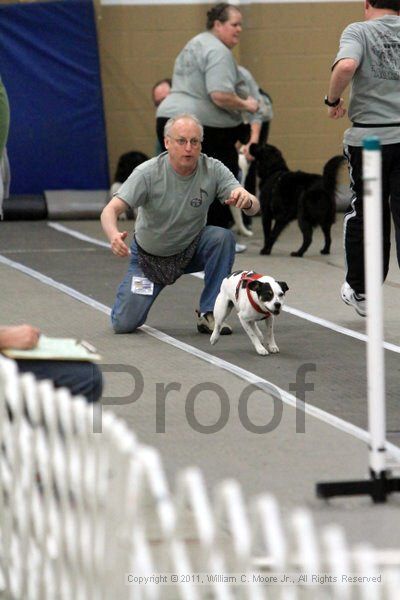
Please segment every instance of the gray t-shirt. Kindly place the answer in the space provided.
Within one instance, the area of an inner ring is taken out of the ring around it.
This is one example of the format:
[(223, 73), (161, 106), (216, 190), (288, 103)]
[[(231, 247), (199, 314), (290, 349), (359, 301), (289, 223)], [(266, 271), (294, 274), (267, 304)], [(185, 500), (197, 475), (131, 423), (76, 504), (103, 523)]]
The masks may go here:
[[(395, 15), (386, 15), (380, 18), (351, 24), (342, 33), (339, 50), (334, 63), (341, 59), (350, 58), (357, 60), (359, 66), (356, 71), (352, 82), (349, 106), (349, 117), (352, 122), (367, 123), (400, 123), (400, 18)], [(400, 127), (358, 128), (353, 127), (345, 131), (344, 138), (345, 145), (361, 146), (363, 137), (370, 135), (375, 135), (379, 137), (382, 144), (400, 143)]]
[(240, 185), (228, 168), (216, 159), (200, 154), (196, 171), (188, 176), (182, 176), (176, 173), (171, 166), (168, 153), (164, 153), (143, 163), (137, 167), (119, 189), (116, 195), (132, 207), (138, 208), (138, 214), (135, 226), (135, 236), (139, 244), (146, 252), (159, 256), (170, 256), (182, 251), (191, 243), (206, 223), (208, 209), (213, 200), (218, 199), (222, 204), (230, 195), (231, 191)]
[(254, 113), (245, 112), (244, 115), (245, 121), (250, 123), (257, 122), (263, 123), (264, 122), (269, 122), (273, 116), (272, 105), (265, 96), (260, 93), (258, 85), (251, 73), (243, 66), (239, 65), (238, 69), (249, 89), (249, 95), (256, 99), (259, 103), (259, 109)]
[(175, 62), (173, 74), (173, 85), (170, 93), (160, 105), (157, 111), (157, 117), (171, 118), (183, 113), (188, 113), (196, 115), (203, 125), (211, 127), (233, 127), (239, 125), (242, 121), (241, 111), (221, 109), (211, 101), (210, 94), (217, 91), (222, 92), (235, 93), (245, 100), (249, 94), (248, 88), (239, 72), (236, 62), (231, 51), (215, 36), (209, 32), (203, 32), (191, 39), (179, 54)]

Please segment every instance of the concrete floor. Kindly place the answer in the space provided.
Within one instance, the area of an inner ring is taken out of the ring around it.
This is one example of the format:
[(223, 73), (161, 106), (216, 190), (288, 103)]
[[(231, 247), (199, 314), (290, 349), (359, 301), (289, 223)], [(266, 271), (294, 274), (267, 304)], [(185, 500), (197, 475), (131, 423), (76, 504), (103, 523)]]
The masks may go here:
[[(222, 338), (214, 348), (210, 346), (208, 337), (197, 334), (194, 313), (202, 286), (201, 280), (187, 275), (163, 292), (149, 315), (148, 327), (132, 335), (113, 335), (105, 309), (112, 305), (116, 287), (126, 268), (126, 263), (114, 257), (109, 250), (52, 229), (47, 222), (4, 222), (0, 228), (1, 321), (5, 323), (32, 322), (49, 335), (82, 337), (92, 342), (101, 353), (106, 386), (103, 402), (106, 410), (113, 410), (133, 428), (141, 441), (159, 448), (171, 485), (179, 468), (195, 464), (202, 469), (209, 487), (227, 477), (239, 479), (247, 498), (266, 491), (276, 495), (284, 514), (300, 504), (311, 508), (317, 524), (338, 523), (344, 525), (350, 544), (367, 541), (381, 548), (399, 548), (400, 530), (399, 513), (400, 497), (394, 493), (385, 505), (373, 505), (368, 498), (335, 499), (327, 503), (316, 498), (315, 485), (318, 481), (364, 478), (368, 469), (368, 454), (365, 442), (345, 430), (346, 426), (367, 429), (365, 342), (352, 336), (365, 332), (365, 321), (340, 301), (339, 292), (343, 278), (341, 238), (341, 215), (334, 229), (334, 241), (331, 256), (321, 256), (322, 238), (319, 232), (315, 233), (313, 244), (303, 259), (289, 257), (290, 251), (300, 246), (300, 232), (294, 223), (282, 235), (270, 257), (260, 256), (261, 238), (259, 218), (254, 220), (255, 235), (248, 243), (248, 250), (236, 257), (235, 268), (254, 269), (288, 282), (287, 309), (277, 320), (276, 338), (281, 351), (279, 355), (258, 357), (234, 315), (230, 318), (235, 335)], [(388, 439), (398, 447), (400, 439), (400, 412), (398, 398), (400, 335), (398, 308), (400, 297), (400, 275), (394, 255), (389, 276), (384, 288), (385, 308), (385, 340), (395, 346), (385, 352), (386, 370)], [(303, 425), (303, 413), (284, 402), (274, 401), (272, 394), (261, 389), (268, 381), (279, 389), (284, 400), (292, 393), (297, 373), (311, 364), (306, 378), (315, 388), (306, 395), (306, 404), (319, 409), (318, 418), (307, 414)], [(18, 269), (19, 264), (85, 295), (88, 302), (84, 303)], [(61, 225), (105, 242), (98, 221), (66, 222)], [(227, 424), (215, 433), (204, 433), (201, 429), (218, 422), (221, 397), (230, 409)], [(239, 413), (239, 400), (255, 377), (259, 387), (254, 389), (248, 404), (248, 423)], [(249, 431), (252, 423), (258, 426), (269, 423), (274, 416), (277, 424), (270, 432)], [(186, 418), (186, 410), (195, 396), (195, 420)], [(340, 418), (340, 429), (330, 422), (329, 415)], [(128, 397), (132, 392), (139, 396), (134, 402)], [(132, 222), (126, 222), (120, 228), (132, 228)], [(116, 365), (124, 365), (118, 373)]]

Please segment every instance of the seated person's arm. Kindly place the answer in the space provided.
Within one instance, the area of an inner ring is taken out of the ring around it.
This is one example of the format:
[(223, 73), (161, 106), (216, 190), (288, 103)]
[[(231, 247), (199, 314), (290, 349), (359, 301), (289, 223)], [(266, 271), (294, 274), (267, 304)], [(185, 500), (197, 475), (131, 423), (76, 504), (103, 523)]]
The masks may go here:
[(9, 348), (18, 349), (29, 349), (34, 348), (37, 344), (39, 339), (40, 333), (39, 329), (30, 325), (24, 324), (25, 325), (11, 326), (0, 326), (0, 350)]

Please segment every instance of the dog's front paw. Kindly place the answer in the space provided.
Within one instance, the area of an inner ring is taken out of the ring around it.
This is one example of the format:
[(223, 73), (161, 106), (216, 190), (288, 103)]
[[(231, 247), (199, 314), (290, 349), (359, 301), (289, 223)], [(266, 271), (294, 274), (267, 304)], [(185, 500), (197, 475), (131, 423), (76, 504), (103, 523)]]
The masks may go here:
[(293, 257), (302, 257), (303, 255), (304, 254), (297, 251), (292, 251), (290, 255)]
[(270, 247), (266, 247), (264, 246), (260, 251), (259, 255), (270, 255), (271, 251), (271, 249)]
[(215, 345), (217, 342), (219, 338), (219, 335), (218, 335), (215, 330), (211, 335), (210, 340), (211, 345)]
[(319, 252), (323, 255), (328, 255), (330, 254), (330, 250), (325, 248), (324, 248)]
[(279, 347), (275, 344), (270, 344), (266, 347), (268, 347), (268, 351), (273, 354), (279, 353)]
[(264, 356), (269, 354), (268, 350), (263, 346), (257, 346), (256, 349), (257, 353), (260, 355)]

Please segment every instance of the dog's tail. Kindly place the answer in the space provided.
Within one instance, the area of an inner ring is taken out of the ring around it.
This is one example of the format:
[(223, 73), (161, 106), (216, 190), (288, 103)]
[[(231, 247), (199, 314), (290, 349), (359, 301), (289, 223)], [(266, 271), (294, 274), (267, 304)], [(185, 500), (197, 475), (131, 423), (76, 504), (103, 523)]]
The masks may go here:
[(335, 222), (336, 206), (336, 192), (341, 175), (342, 169), (344, 168), (347, 161), (343, 155), (336, 155), (327, 161), (323, 169), (323, 186), (331, 201), (332, 217), (332, 222)]
[(337, 186), (340, 173), (343, 168), (347, 162), (343, 155), (337, 155), (328, 160), (324, 166), (322, 175), (324, 187), (328, 193), (334, 193)]

